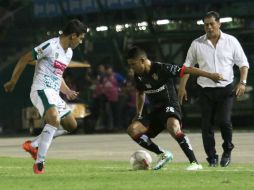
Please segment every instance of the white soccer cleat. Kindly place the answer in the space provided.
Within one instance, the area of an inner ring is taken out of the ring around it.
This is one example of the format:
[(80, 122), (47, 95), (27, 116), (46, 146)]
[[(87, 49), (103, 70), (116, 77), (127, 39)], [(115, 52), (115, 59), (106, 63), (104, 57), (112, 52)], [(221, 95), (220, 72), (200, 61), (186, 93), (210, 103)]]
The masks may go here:
[(203, 169), (202, 165), (195, 162), (193, 162), (185, 169), (188, 171), (195, 171)]
[(173, 154), (171, 152), (167, 151), (164, 151), (166, 152), (160, 154), (159, 156), (158, 154), (158, 160), (156, 166), (152, 169), (157, 170), (158, 170), (162, 168), (167, 162), (171, 162), (173, 159)]

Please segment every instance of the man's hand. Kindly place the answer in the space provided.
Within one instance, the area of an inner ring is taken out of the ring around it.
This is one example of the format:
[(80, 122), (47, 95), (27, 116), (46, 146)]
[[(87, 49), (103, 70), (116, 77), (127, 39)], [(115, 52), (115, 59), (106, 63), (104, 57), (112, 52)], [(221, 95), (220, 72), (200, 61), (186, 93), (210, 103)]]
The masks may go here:
[(12, 80), (10, 80), (4, 84), (5, 93), (6, 92), (12, 92), (14, 90), (16, 83)]
[(76, 99), (79, 94), (80, 93), (72, 90), (70, 90), (65, 94), (68, 100), (72, 100)]
[(210, 79), (217, 83), (221, 81), (226, 81), (221, 74), (217, 73), (211, 73), (209, 77)]
[(245, 92), (246, 88), (246, 86), (240, 83), (238, 83), (234, 90), (235, 92), (236, 97), (238, 98), (242, 96)]

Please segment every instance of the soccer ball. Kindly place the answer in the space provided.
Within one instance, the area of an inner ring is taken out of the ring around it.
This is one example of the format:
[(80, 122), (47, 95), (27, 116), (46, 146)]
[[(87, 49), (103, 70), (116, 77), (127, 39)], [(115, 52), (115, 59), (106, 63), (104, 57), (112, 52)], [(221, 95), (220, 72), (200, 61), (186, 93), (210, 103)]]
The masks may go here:
[(143, 150), (139, 150), (135, 152), (131, 155), (130, 160), (130, 164), (133, 170), (148, 170), (152, 162), (152, 158), (150, 154), (147, 152)]

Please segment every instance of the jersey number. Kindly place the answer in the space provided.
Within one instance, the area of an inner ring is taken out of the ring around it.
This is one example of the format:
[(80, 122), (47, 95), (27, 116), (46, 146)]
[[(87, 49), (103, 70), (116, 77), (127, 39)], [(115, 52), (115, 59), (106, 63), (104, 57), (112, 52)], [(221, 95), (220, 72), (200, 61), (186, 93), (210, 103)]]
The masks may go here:
[(174, 108), (172, 107), (166, 107), (166, 112), (174, 112)]

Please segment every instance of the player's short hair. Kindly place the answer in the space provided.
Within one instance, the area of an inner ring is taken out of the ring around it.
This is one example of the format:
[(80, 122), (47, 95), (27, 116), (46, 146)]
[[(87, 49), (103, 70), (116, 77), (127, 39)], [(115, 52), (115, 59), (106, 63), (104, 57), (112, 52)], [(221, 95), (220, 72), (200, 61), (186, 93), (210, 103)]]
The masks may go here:
[(217, 22), (221, 21), (220, 20), (220, 16), (218, 12), (214, 11), (210, 11), (208, 12), (204, 15), (203, 20), (203, 22), (205, 18), (207, 18), (214, 17)]
[(141, 57), (147, 57), (147, 56), (146, 52), (142, 49), (136, 46), (131, 47), (130, 49), (128, 49), (126, 57), (128, 59), (135, 59)]
[(78, 35), (82, 34), (83, 33), (87, 33), (87, 26), (83, 23), (77, 19), (73, 19), (69, 21), (63, 29), (63, 33), (66, 37), (67, 36), (74, 33)]

